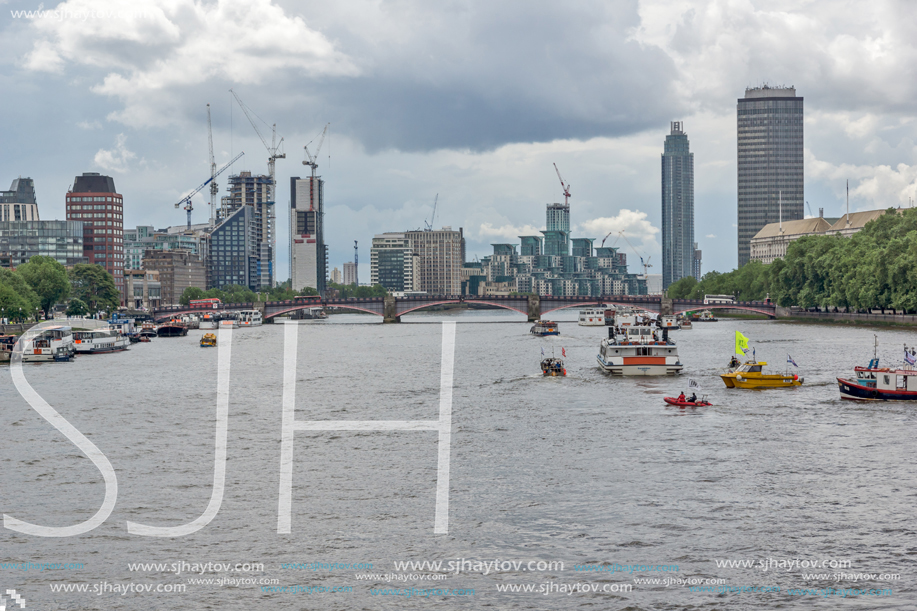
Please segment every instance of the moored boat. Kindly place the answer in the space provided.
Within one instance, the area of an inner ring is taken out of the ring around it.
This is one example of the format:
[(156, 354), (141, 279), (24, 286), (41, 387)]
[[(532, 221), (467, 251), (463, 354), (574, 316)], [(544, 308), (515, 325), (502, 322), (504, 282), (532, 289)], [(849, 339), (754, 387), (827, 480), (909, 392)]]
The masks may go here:
[(95, 354), (124, 351), (129, 349), (130, 339), (111, 329), (95, 329), (91, 330), (77, 331), (73, 333), (75, 352), (79, 354)]
[(156, 327), (151, 321), (147, 321), (142, 323), (141, 328), (139, 334), (141, 338), (145, 337), (149, 339), (149, 338), (157, 336), (157, 332)]
[(559, 335), (559, 331), (557, 323), (551, 321), (539, 320), (534, 323), (530, 330), (530, 333), (537, 336)]
[(239, 312), (238, 323), (238, 327), (247, 327), (260, 326), (263, 324), (262, 315), (259, 310), (244, 310)]
[(705, 310), (699, 313), (696, 313), (691, 316), (691, 320), (694, 322), (717, 322), (719, 319), (715, 318), (710, 310)]
[(42, 362), (69, 361), (74, 353), (74, 341), (71, 327), (60, 325), (41, 329), (34, 336), (23, 338), (22, 362)]
[(668, 331), (646, 323), (632, 324), (628, 322), (623, 326), (609, 327), (608, 338), (601, 340), (597, 361), (602, 370), (613, 375), (636, 376), (678, 375), (682, 372), (683, 366), (680, 361), (675, 343), (668, 338)]
[(159, 326), (157, 329), (157, 337), (173, 337), (186, 336), (188, 333), (188, 326), (180, 321), (174, 320)]
[(803, 385), (804, 378), (794, 374), (764, 374), (763, 369), (767, 362), (750, 360), (739, 365), (735, 369), (720, 376), (727, 388), (758, 389), (781, 388), (788, 388)]
[(694, 329), (691, 320), (686, 317), (680, 320), (679, 325), (680, 330), (687, 330)]
[(215, 334), (211, 333), (205, 333), (202, 337), (200, 341), (201, 347), (215, 347), (217, 344), (217, 338)]
[(0, 335), (0, 363), (5, 363), (10, 361), (13, 347), (18, 338), (17, 336), (11, 335)]

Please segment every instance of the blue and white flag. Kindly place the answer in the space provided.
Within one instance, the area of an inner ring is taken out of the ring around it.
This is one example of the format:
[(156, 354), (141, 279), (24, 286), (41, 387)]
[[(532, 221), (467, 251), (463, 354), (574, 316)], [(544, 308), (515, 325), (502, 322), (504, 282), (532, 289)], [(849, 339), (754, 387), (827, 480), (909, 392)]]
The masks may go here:
[(544, 356), (545, 354), (543, 346), (541, 348), (541, 355)]
[(914, 354), (911, 353), (907, 350), (905, 350), (905, 359), (906, 363), (910, 365), (914, 365), (917, 364), (917, 358), (915, 358)]
[(787, 358), (787, 363), (789, 364), (793, 364), (795, 368), (796, 366), (798, 369), (798, 365), (796, 363), (788, 353)]

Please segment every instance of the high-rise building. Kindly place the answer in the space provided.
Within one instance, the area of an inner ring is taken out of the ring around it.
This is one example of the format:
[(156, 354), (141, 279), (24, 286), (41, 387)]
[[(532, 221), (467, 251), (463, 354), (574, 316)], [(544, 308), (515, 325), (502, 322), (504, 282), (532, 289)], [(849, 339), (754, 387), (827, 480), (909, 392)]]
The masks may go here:
[(123, 272), (124, 264), (123, 241), (123, 196), (116, 192), (113, 178), (96, 173), (84, 173), (75, 178), (72, 189), (66, 194), (66, 220), (82, 221), (84, 230), (83, 241), (84, 255), (90, 264), (99, 264), (112, 274), (116, 286), (119, 292), (123, 292)]
[(670, 285), (683, 277), (693, 275), (694, 255), (694, 177), (693, 154), (689, 149), (689, 140), (683, 129), (683, 122), (671, 122), (671, 132), (666, 138), (661, 159), (662, 179), (662, 253), (663, 257), (662, 274), (662, 288), (667, 289)]
[(763, 87), (745, 89), (745, 97), (737, 100), (738, 157), (738, 265), (742, 266), (750, 260), (750, 241), (766, 224), (783, 221), (804, 219), (804, 117), (803, 98), (796, 96), (795, 87)]
[(229, 285), (245, 286), (255, 290), (260, 289), (259, 263), (258, 250), (259, 239), (258, 226), (253, 222), (254, 210), (253, 206), (240, 206), (233, 211), (225, 218), (221, 218), (219, 224), (209, 233), (209, 255), (207, 259), (207, 288), (222, 288)]
[(220, 220), (227, 217), (244, 204), (252, 208), (252, 219), (256, 227), (257, 243), (256, 251), (257, 261), (257, 274), (253, 281), (257, 286), (252, 290), (264, 290), (273, 286), (274, 278), (275, 236), (275, 202), (271, 200), (273, 183), (272, 178), (268, 175), (254, 175), (249, 171), (244, 171), (229, 177), (229, 196), (223, 198), (221, 211), (219, 215)]
[(157, 232), (153, 226), (137, 226), (136, 228), (123, 230), (124, 264), (125, 269), (139, 270), (142, 269), (142, 261), (145, 249), (151, 248), (153, 238), (153, 234)]
[(31, 178), (18, 178), (13, 181), (9, 191), (0, 191), (0, 222), (7, 221), (40, 221), (38, 210), (37, 201), (35, 194), (34, 184)]
[(546, 230), (542, 232), (544, 235), (544, 254), (551, 255), (564, 256), (569, 255), (570, 215), (569, 204), (555, 203), (547, 205), (546, 216)]
[(340, 270), (336, 267), (331, 271), (331, 283), (340, 285), (344, 281)]
[(343, 285), (351, 285), (356, 284), (357, 280), (356, 270), (356, 266), (354, 262), (345, 262), (343, 265)]
[(520, 252), (521, 256), (537, 256), (543, 254), (543, 236), (520, 236), (521, 244)]
[(419, 285), (415, 284), (413, 290), (436, 295), (461, 295), (461, 269), (463, 265), (464, 241), (462, 228), (455, 232), (448, 226), (438, 230), (418, 230), (405, 232), (405, 237), (410, 240), (413, 250), (418, 255), (413, 262), (419, 267), (415, 277)]
[(0, 261), (0, 267), (16, 267), (27, 262), (32, 256), (41, 255), (51, 257), (63, 265), (68, 266), (87, 262), (84, 252), (83, 242), (84, 228), (82, 222), (57, 220), (45, 221), (0, 221)]
[(324, 181), (319, 177), (313, 176), (302, 179), (293, 176), (290, 181), (291, 188), (290, 247), (291, 275), (292, 289), (298, 292), (307, 287), (316, 289), (321, 295), (325, 292), (328, 266), (328, 254), (324, 239), (323, 221), (324, 215)]
[(374, 236), (370, 253), (370, 285), (380, 284), (391, 292), (413, 291), (415, 280), (414, 251), (410, 239), (403, 233), (385, 233)]
[(701, 280), (702, 276), (702, 251), (698, 249), (698, 245), (695, 241), (694, 246), (694, 252), (692, 274), (697, 281)]

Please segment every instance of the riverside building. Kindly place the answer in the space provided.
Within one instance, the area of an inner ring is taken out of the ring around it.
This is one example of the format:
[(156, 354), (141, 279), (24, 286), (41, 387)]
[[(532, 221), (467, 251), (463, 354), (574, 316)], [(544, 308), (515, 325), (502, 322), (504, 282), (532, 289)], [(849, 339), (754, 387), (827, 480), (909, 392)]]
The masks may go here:
[(324, 182), (320, 177), (313, 176), (303, 179), (296, 177), (291, 178), (290, 256), (291, 266), (291, 289), (298, 292), (307, 287), (316, 289), (320, 294), (324, 294), (328, 277), (328, 249), (324, 241)]
[(13, 180), (9, 191), (0, 191), (0, 222), (7, 221), (40, 221), (34, 185), (32, 178), (20, 178)]
[(112, 178), (98, 173), (84, 173), (75, 178), (72, 189), (66, 194), (66, 217), (68, 221), (81, 221), (83, 229), (83, 255), (90, 264), (99, 264), (112, 274), (117, 289), (123, 293), (124, 288), (123, 275), (124, 264), (123, 241), (123, 196), (117, 192)]
[(742, 266), (750, 260), (750, 241), (766, 224), (804, 219), (804, 166), (803, 97), (797, 97), (794, 87), (771, 87), (766, 86), (746, 89), (745, 97), (738, 99), (737, 110), (738, 160), (738, 265)]
[(249, 171), (243, 171), (238, 174), (229, 177), (229, 196), (222, 198), (219, 220), (226, 218), (240, 207), (247, 206), (252, 209), (252, 221), (256, 229), (257, 243), (256, 248), (257, 264), (253, 290), (264, 290), (273, 286), (276, 237), (275, 230), (275, 203), (273, 199), (273, 181), (269, 175), (254, 175)]

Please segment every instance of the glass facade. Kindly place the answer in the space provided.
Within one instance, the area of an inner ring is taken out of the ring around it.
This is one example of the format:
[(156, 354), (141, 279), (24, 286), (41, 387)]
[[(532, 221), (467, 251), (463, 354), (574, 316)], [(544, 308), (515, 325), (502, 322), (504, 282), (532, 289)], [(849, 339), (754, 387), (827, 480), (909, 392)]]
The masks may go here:
[(738, 152), (738, 266), (744, 265), (750, 258), (750, 241), (764, 225), (777, 222), (804, 219), (804, 116), (803, 97), (797, 97), (794, 88), (773, 88), (765, 86), (746, 90), (745, 98), (739, 99), (737, 108)]
[(63, 265), (68, 266), (88, 262), (84, 254), (83, 234), (84, 230), (83, 222), (52, 220), (54, 221), (0, 221), (0, 253), (9, 253), (9, 264), (13, 267), (26, 263), (33, 255), (50, 256)]
[(667, 289), (671, 284), (684, 277), (693, 275), (694, 257), (694, 208), (693, 155), (690, 151), (688, 138), (681, 122), (671, 122), (671, 134), (666, 137), (661, 161), (662, 179), (662, 246), (663, 254), (662, 277), (663, 289)]
[(257, 227), (253, 221), (253, 210), (251, 206), (241, 206), (234, 211), (213, 230), (210, 239), (210, 254), (208, 258), (208, 268), (209, 288), (222, 288), (228, 285), (246, 286), (257, 292), (262, 288), (258, 273), (257, 240)]

